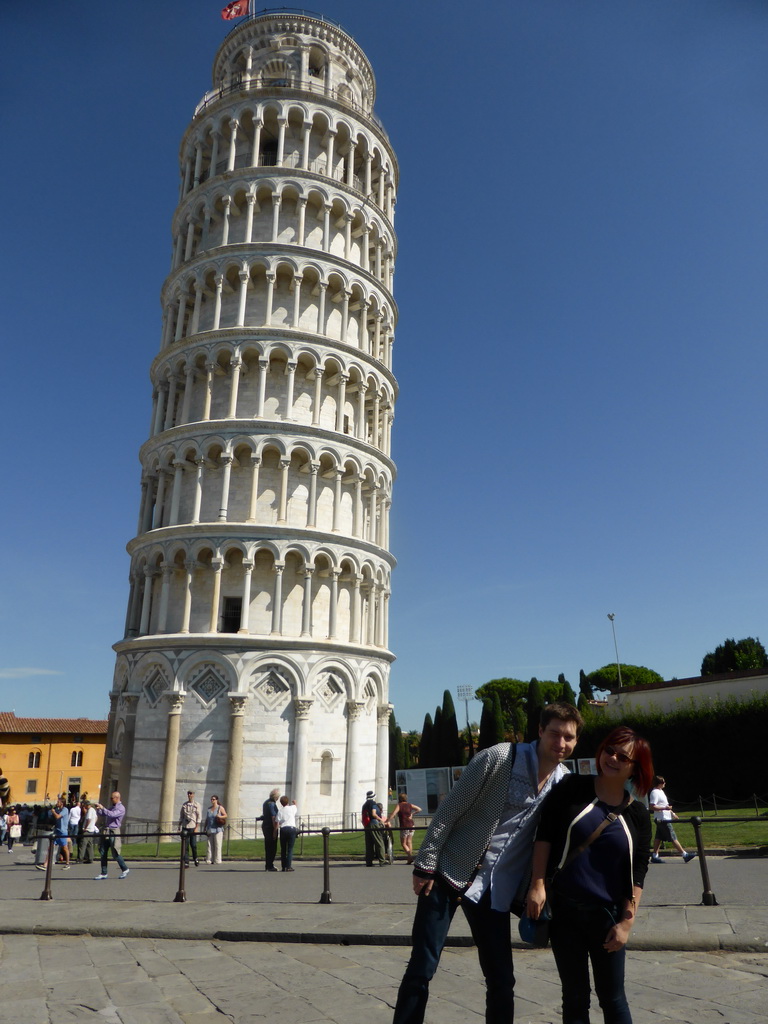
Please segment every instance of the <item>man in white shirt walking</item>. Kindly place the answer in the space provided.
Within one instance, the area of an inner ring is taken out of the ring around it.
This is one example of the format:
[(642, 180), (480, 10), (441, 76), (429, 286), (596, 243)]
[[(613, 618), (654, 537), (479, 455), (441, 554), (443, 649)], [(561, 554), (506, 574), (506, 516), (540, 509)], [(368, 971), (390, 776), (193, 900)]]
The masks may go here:
[[(202, 819), (202, 810), (200, 804), (195, 801), (195, 791), (187, 791), (187, 801), (181, 807), (179, 821), (179, 831), (187, 834), (188, 848), (191, 852), (195, 867), (198, 867), (197, 844), (197, 835)], [(189, 865), (188, 854), (185, 863)]]
[(649, 806), (654, 815), (656, 826), (655, 841), (651, 861), (657, 864), (664, 863), (659, 853), (662, 842), (671, 842), (677, 849), (683, 858), (684, 863), (688, 863), (697, 856), (695, 852), (687, 852), (680, 843), (671, 824), (673, 820), (678, 820), (678, 815), (674, 813), (664, 792), (666, 783), (664, 777), (656, 776), (649, 797)]

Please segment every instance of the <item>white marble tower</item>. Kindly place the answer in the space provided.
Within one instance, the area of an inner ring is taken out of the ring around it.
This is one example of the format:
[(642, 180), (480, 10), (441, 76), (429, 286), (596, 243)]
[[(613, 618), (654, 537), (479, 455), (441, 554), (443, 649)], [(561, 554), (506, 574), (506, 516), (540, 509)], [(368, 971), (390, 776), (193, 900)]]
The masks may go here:
[(128, 546), (131, 562), (125, 638), (117, 644), (104, 786), (119, 786), (133, 820), (172, 822), (189, 787), (202, 799), (218, 792), (232, 820), (253, 818), (275, 785), (295, 799), (304, 818), (355, 821), (367, 789), (386, 790), (389, 702), (388, 602), (392, 567), (388, 526), (394, 468), (389, 447), (397, 387), (391, 368), (396, 309), (391, 292), (396, 246), (393, 223), (398, 166), (386, 133), (373, 112), (375, 85), (370, 63), (351, 37), (323, 16), (269, 11), (240, 21), (222, 42), (213, 65), (213, 89), (201, 99), (180, 145), (181, 198), (173, 216), (173, 264), (162, 290), (163, 324), (160, 350), (151, 367), (153, 403), (149, 436), (140, 450), (142, 492), (137, 535)]

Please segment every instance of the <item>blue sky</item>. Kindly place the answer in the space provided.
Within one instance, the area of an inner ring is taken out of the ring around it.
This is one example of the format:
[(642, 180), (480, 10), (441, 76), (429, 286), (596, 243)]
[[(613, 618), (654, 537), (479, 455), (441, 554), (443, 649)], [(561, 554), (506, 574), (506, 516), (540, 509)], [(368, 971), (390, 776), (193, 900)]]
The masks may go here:
[[(390, 607), (391, 695), (400, 724), (417, 729), (448, 688), (502, 676), (577, 679), (614, 658), (608, 611), (614, 613), (621, 661), (650, 666), (667, 678), (697, 675), (702, 657), (728, 636), (768, 636), (765, 629), (766, 381), (768, 177), (768, 6), (761, 0), (486, 0), (473, 4), (336, 1), (319, 12), (340, 22), (366, 50), (378, 79), (377, 107), (399, 156), (396, 373), (401, 387), (393, 443), (399, 473), (392, 512), (392, 546), (398, 561)], [(116, 641), (122, 637), (128, 589), (126, 543), (135, 533), (139, 498), (138, 448), (147, 437), (151, 396), (147, 372), (160, 340), (159, 292), (170, 262), (170, 222), (178, 194), (178, 143), (209, 80), (215, 49), (230, 27), (218, 17), (222, 2), (92, 4), (3, 4), (0, 14), (2, 265), (4, 496), (0, 513), (4, 543), (0, 615), (0, 708), (25, 715), (102, 717), (107, 713)]]

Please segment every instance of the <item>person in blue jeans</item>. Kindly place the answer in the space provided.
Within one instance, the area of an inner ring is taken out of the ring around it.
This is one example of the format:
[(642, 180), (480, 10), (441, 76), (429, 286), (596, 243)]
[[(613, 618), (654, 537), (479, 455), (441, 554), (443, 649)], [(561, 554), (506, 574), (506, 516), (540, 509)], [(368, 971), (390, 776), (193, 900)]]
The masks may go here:
[(548, 705), (541, 714), (538, 740), (532, 743), (500, 743), (477, 753), (464, 770), (455, 785), (435, 813), (414, 862), (413, 889), (418, 898), (412, 933), (412, 953), (399, 988), (393, 1024), (423, 1024), (429, 993), (429, 984), (436, 971), (455, 911), (460, 903), (472, 931), (486, 983), (485, 1024), (511, 1024), (514, 1012), (514, 978), (512, 957), (510, 910), (524, 899), (529, 873), (533, 841), (541, 804), (548, 791), (569, 773), (561, 762), (571, 756), (584, 722), (574, 706), (561, 702)]
[(632, 1020), (624, 988), (625, 948), (636, 914), (649, 861), (651, 832), (649, 813), (642, 802), (633, 798), (647, 794), (654, 776), (649, 743), (627, 726), (618, 726), (600, 743), (595, 756), (598, 776), (573, 776), (563, 781), (545, 800), (534, 848), (531, 885), (527, 902), (528, 915), (536, 920), (548, 897), (551, 911), (550, 940), (562, 987), (562, 1024), (590, 1024), (590, 985), (589, 966), (591, 962), (595, 989), (605, 1024), (631, 1024)]
[(102, 817), (104, 822), (100, 845), (101, 865), (101, 873), (95, 876), (95, 880), (102, 880), (108, 878), (108, 862), (110, 852), (121, 870), (119, 878), (123, 879), (127, 877), (130, 871), (120, 853), (120, 831), (126, 810), (121, 801), (121, 794), (116, 791), (111, 794), (111, 804), (109, 808), (96, 803), (96, 811)]

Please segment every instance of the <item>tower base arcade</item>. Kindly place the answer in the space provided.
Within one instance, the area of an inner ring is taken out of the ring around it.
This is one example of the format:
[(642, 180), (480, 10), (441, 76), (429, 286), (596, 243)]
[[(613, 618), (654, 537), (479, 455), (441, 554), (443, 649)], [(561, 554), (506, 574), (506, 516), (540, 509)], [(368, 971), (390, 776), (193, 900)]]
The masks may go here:
[(131, 640), (118, 643), (102, 798), (108, 789), (119, 788), (133, 823), (145, 822), (172, 831), (187, 790), (194, 790), (199, 803), (216, 793), (226, 808), (232, 828), (250, 835), (268, 793), (275, 787), (296, 801), (303, 823), (356, 826), (366, 789), (386, 794), (390, 705), (386, 701), (391, 656), (372, 656), (341, 646), (321, 652), (314, 643), (303, 650), (296, 640), (264, 649), (213, 649), (187, 636), (175, 644), (170, 636), (159, 650), (156, 636), (151, 647)]

